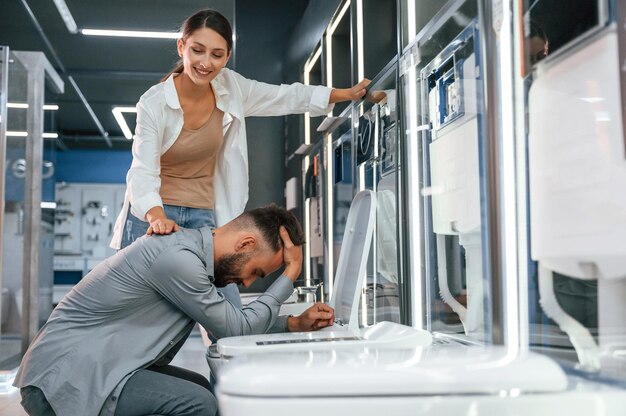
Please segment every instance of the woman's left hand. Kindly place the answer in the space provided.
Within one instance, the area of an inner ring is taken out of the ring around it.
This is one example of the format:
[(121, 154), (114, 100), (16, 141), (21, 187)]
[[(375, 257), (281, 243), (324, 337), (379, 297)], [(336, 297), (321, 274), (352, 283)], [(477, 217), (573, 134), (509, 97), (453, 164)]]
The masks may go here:
[(330, 96), (329, 103), (335, 103), (339, 102), (355, 100), (359, 100), (364, 97), (367, 91), (366, 88), (371, 82), (369, 79), (364, 79), (354, 86), (350, 88), (344, 89), (332, 89)]

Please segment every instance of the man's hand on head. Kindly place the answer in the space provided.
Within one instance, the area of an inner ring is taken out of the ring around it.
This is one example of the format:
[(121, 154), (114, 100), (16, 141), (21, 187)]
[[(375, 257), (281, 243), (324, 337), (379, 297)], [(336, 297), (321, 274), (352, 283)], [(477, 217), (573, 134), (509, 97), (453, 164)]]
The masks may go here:
[(314, 331), (326, 327), (333, 325), (335, 317), (333, 308), (323, 303), (316, 303), (297, 317), (289, 317), (287, 322), (289, 331), (294, 332)]
[(283, 273), (285, 275), (293, 282), (299, 277), (302, 266), (302, 247), (294, 245), (285, 226), (280, 226), (280, 234), (283, 244), (283, 261), (285, 265), (285, 269)]

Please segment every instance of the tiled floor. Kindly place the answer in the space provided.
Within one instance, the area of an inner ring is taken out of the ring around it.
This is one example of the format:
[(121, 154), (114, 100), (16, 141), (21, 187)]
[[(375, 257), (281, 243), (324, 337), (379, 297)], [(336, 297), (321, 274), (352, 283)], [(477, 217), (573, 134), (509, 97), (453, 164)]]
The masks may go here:
[[(203, 343), (201, 338), (198, 333), (196, 336), (192, 335), (181, 349), (171, 364), (177, 366), (193, 370), (209, 378), (209, 369), (205, 357), (206, 348)], [(20, 404), (20, 396), (19, 392), (16, 388), (14, 391), (8, 394), (0, 394), (0, 416), (28, 416), (22, 408)]]
[(0, 394), (0, 415), (5, 416), (28, 416), (21, 406), (20, 403), (21, 398), (19, 392), (16, 388), (12, 393), (6, 394)]

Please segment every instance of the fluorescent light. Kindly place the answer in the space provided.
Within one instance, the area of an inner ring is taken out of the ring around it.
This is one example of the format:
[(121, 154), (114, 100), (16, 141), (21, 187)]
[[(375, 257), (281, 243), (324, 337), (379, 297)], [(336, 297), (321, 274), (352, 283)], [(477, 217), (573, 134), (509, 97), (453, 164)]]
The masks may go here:
[(56, 202), (48, 202), (42, 201), (41, 204), (41, 208), (48, 209), (56, 209), (57, 205)]
[(605, 98), (601, 97), (581, 97), (580, 99), (589, 103), (593, 103), (600, 102), (605, 100)]
[(515, 86), (521, 78), (514, 71), (515, 52), (513, 46), (514, 41), (512, 16), (514, 11), (507, 2), (502, 2), (502, 15), (503, 19), (499, 36), (498, 68), (499, 72), (497, 76), (500, 101), (500, 136), (499, 141), (501, 156), (501, 183), (500, 187), (501, 197), (501, 233), (504, 233), (500, 254), (503, 258), (502, 270), (496, 271), (504, 274), (503, 278), (505, 286), (503, 297), (505, 308), (505, 326), (504, 343), (508, 348), (508, 354), (516, 354), (520, 344), (520, 320), (528, 318), (520, 316), (520, 306), (518, 293), (525, 289), (518, 286), (518, 262), (519, 256), (517, 228), (517, 198), (515, 139), (515, 113), (514, 102), (509, 97), (519, 97), (520, 89)]
[[(327, 86), (332, 88), (333, 83), (332, 72), (332, 37), (341, 20), (349, 8), (350, 4), (350, 1), (347, 1), (337, 15), (334, 20), (330, 25), (327, 31), (326, 39), (327, 51)], [(332, 117), (333, 112), (332, 111), (328, 113), (328, 117)]]
[[(330, 25), (327, 31), (326, 39), (327, 53), (327, 86), (332, 88), (333, 83), (332, 72), (333, 74), (332, 55), (332, 37), (341, 20), (349, 8), (350, 4), (350, 1), (347, 1), (336, 17), (334, 21)], [(331, 110), (328, 114), (328, 116), (332, 117), (333, 111)]]
[(308, 77), (308, 75), (311, 71), (311, 70), (316, 63), (318, 59), (319, 59), (321, 55), (322, 49), (321, 45), (320, 45), (313, 55), (305, 65), (305, 77), (309, 78)]
[(77, 25), (68, 7), (64, 0), (53, 0), (55, 5), (67, 28), (70, 33), (75, 34), (78, 32)]
[(23, 109), (27, 109), (29, 106), (28, 104), (24, 103), (7, 103), (7, 108)]
[[(327, 167), (326, 174), (328, 194), (327, 195), (327, 220), (328, 252), (326, 261), (327, 263), (328, 282), (329, 288), (334, 287), (334, 222), (333, 217), (334, 193), (333, 189), (334, 165), (334, 154), (331, 134), (327, 134), (326, 150), (327, 160), (326, 159)], [(331, 293), (329, 290), (329, 300)]]
[(408, 1), (407, 4), (408, 27), (407, 41), (412, 41), (417, 34), (416, 25), (416, 16), (415, 3), (412, 1)]
[[(329, 32), (326, 37), (326, 42), (327, 60), (326, 65), (327, 67), (326, 69), (327, 87), (332, 88), (333, 79), (332, 74), (332, 68), (333, 70), (332, 61), (332, 32)], [(332, 111), (327, 115), (332, 117)]]
[(136, 107), (132, 106), (116, 106), (115, 105), (114, 110), (124, 113), (136, 113)]
[(329, 29), (329, 33), (332, 37), (332, 35), (336, 29), (344, 15), (349, 8), (350, 4), (350, 1), (347, 1), (331, 25), (330, 25)]
[(117, 30), (89, 29), (81, 29), (80, 31), (83, 35), (96, 36), (126, 37), (144, 38), (167, 39), (178, 39), (182, 37), (182, 32), (167, 32), (145, 31)]
[[(304, 85), (310, 85), (310, 73), (313, 67), (321, 55), (322, 49), (321, 44), (309, 60), (305, 63), (304, 68)], [(304, 144), (308, 146), (311, 142), (310, 131), (310, 115), (307, 111), (304, 116)]]
[(408, 81), (408, 112), (407, 149), (408, 159), (414, 162), (408, 164), (409, 188), (408, 193), (410, 205), (409, 224), (409, 233), (408, 237), (410, 249), (409, 259), (411, 274), (410, 278), (411, 284), (411, 315), (413, 328), (426, 329), (426, 323), (423, 318), (425, 314), (425, 306), (422, 301), (423, 297), (422, 252), (422, 239), (423, 232), (421, 220), (423, 206), (420, 197), (420, 171), (423, 165), (419, 153), (418, 144), (420, 139), (419, 134), (417, 76), (417, 69), (412, 61), (407, 77)]
[(363, 39), (364, 35), (363, 24), (363, 0), (357, 0), (356, 4), (357, 22), (357, 73), (359, 81), (365, 78), (364, 71), (364, 52)]
[(125, 107), (117, 106), (112, 109), (112, 112), (126, 139), (130, 140), (134, 137), (122, 113), (136, 113), (136, 107)]
[[(7, 108), (22, 109), (28, 109), (29, 107), (30, 106), (26, 103), (7, 103)], [(59, 106), (55, 104), (47, 104), (43, 105), (43, 110), (50, 111), (55, 111), (59, 110)]]
[[(311, 286), (311, 253), (310, 212), (310, 198), (305, 198), (304, 205), (304, 212), (305, 244), (304, 243), (305, 253), (305, 259), (304, 263), (305, 275), (305, 285)], [(306, 183), (306, 173), (309, 166), (310, 160), (310, 156), (305, 156), (302, 169), (302, 177), (303, 183)]]
[[(7, 137), (28, 137), (28, 133), (25, 131), (7, 131), (6, 134)], [(58, 138), (58, 133), (48, 132), (44, 132), (42, 137), (45, 138)]]

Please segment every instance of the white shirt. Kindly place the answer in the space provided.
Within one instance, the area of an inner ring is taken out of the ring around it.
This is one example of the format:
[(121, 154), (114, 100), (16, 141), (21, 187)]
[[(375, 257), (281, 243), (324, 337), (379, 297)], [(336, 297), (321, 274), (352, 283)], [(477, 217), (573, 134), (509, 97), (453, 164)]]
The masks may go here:
[[(298, 83), (277, 86), (248, 79), (224, 67), (211, 83), (215, 94), (217, 108), (224, 112), (223, 122), (224, 142), (219, 154), (214, 179), (216, 224), (220, 226), (228, 222), (243, 212), (248, 199), (248, 160), (245, 116), (277, 116), (309, 112), (313, 116), (327, 115), (333, 107), (329, 102), (331, 89), (323, 86), (308, 86)], [(132, 152), (134, 157), (126, 178), (127, 186), (123, 208), (117, 219), (110, 247), (119, 250), (129, 205), (133, 215), (145, 221), (147, 211), (153, 207), (163, 205), (160, 195), (160, 158), (176, 141), (183, 127), (183, 113), (174, 84), (175, 73), (165, 81), (150, 88), (140, 99), (137, 105), (137, 121)]]

